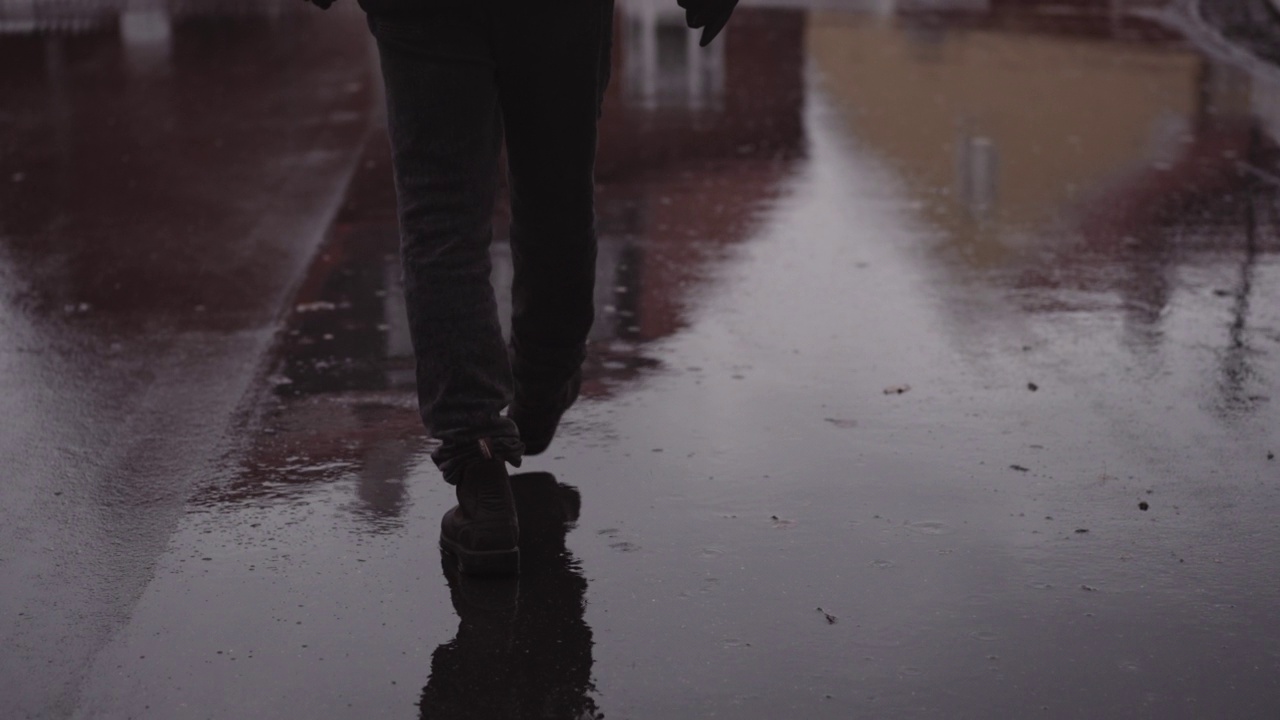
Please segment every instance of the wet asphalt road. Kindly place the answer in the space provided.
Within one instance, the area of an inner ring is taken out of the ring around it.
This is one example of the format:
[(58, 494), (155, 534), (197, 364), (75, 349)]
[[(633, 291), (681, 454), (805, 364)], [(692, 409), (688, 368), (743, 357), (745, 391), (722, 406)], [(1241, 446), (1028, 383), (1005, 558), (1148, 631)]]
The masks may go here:
[[(148, 22), (71, 36), (0, 36), (0, 77), (0, 387), (0, 505), (1, 717), (392, 717), (1273, 718), (1280, 714), (1280, 568), (1277, 380), (1280, 369), (1280, 70), (1245, 56), (1178, 6), (1129, 12), (979, 3), (945, 13), (745, 6), (710, 51), (694, 51), (675, 8), (632, 1), (620, 7), (614, 75), (601, 136), (599, 308), (584, 396), (546, 457), (528, 459), (519, 478), (526, 570), (517, 583), (478, 583), (444, 573), (435, 546), (438, 517), (451, 503), (416, 423), (385, 142), (375, 133), (374, 71), (357, 14), (294, 12)], [(510, 267), (500, 237), (494, 249), (499, 287)]]
[[(203, 14), (195, 3), (174, 17), (143, 12), (66, 32), (0, 34), (0, 414), (0, 717), (70, 717), (97, 655), (129, 621), (181, 521), (191, 492), (220, 478), (217, 458), (240, 441), (242, 404), (259, 378), (282, 314), (324, 234), (368, 132), (374, 84), (361, 27), (313, 22), (309, 15), (286, 12), (272, 19)], [(10, 21), (23, 9), (9, 3), (0, 14)]]

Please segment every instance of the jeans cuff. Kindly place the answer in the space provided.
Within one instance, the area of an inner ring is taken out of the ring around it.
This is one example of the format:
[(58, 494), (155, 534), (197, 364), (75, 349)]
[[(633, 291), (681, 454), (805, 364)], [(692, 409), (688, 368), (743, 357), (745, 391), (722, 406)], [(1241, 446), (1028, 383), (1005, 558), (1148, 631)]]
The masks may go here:
[(442, 473), (446, 482), (451, 485), (456, 485), (465, 467), (474, 461), (500, 458), (515, 467), (520, 467), (524, 451), (524, 444), (517, 438), (502, 437), (498, 438), (479, 438), (474, 440), (445, 444), (432, 453), (432, 458)]

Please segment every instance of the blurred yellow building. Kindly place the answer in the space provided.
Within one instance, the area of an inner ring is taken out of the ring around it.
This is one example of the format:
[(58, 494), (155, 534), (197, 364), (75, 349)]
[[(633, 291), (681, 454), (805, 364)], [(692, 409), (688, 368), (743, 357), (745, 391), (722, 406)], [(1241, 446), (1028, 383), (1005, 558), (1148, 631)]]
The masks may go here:
[(1100, 20), (1094, 27), (1057, 21), (1036, 26), (1032, 20), (983, 13), (967, 23), (949, 16), (945, 25), (928, 17), (855, 15), (828, 11), (809, 14), (807, 43), (821, 83), (842, 112), (857, 142), (905, 176), (907, 190), (918, 195), (928, 219), (971, 250), (976, 262), (998, 260), (1010, 246), (1033, 241), (1026, 234), (1062, 218), (1063, 212), (1119, 187), (1148, 172), (1169, 172), (1184, 154), (1205, 107), (1206, 66), (1202, 56), (1152, 25), (1136, 25), (1129, 35)]

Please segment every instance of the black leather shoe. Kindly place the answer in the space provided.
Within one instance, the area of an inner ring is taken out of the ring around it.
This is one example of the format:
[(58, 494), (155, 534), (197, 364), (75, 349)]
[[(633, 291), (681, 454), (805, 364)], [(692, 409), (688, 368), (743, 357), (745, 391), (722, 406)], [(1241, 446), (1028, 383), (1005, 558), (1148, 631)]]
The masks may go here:
[(440, 547), (455, 558), (459, 572), (474, 575), (513, 575), (519, 572), (518, 524), (515, 506), (505, 461), (500, 458), (478, 460), (465, 467), (456, 486), (457, 505), (446, 512), (441, 520)]
[(550, 391), (546, 391), (518, 386), (508, 414), (519, 430), (521, 441), (524, 445), (524, 455), (536, 455), (545, 451), (553, 439), (563, 414), (576, 400), (580, 392), (582, 379), (579, 371), (563, 386)]

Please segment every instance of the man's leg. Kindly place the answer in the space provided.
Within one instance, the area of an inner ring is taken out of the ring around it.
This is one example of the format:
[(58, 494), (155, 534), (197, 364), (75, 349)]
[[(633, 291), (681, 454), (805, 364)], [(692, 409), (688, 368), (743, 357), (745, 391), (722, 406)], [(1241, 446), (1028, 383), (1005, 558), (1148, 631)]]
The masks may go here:
[(519, 464), (521, 448), (515, 426), (501, 414), (512, 398), (512, 378), (491, 284), (489, 248), (502, 125), (487, 15), (473, 3), (444, 3), (429, 18), (410, 20), (369, 19), (381, 56), (400, 217), (405, 292), (416, 359), (420, 413), (428, 430), (442, 444), (434, 456), (448, 482), (457, 483), (460, 470), (478, 458), (494, 455)]
[(529, 454), (541, 452), (550, 441), (562, 412), (576, 399), (588, 334), (592, 325), (596, 251), (594, 177), (598, 117), (608, 77), (613, 0), (506, 0), (498, 27), (498, 82), (504, 116), (512, 203), (513, 311), (511, 344), (516, 391), (511, 413), (519, 428)]
[(442, 443), (433, 456), (447, 481), (456, 486), (457, 503), (442, 518), (440, 544), (467, 574), (510, 574), (519, 571), (518, 524), (505, 462), (519, 464), (522, 448), (515, 425), (500, 414), (512, 398), (512, 378), (490, 281), (489, 245), (502, 125), (486, 5), (442, 3), (421, 20), (393, 21), (370, 17), (370, 26), (378, 42), (385, 85), (400, 218), (405, 292), (416, 359), (420, 414), (430, 434)]

